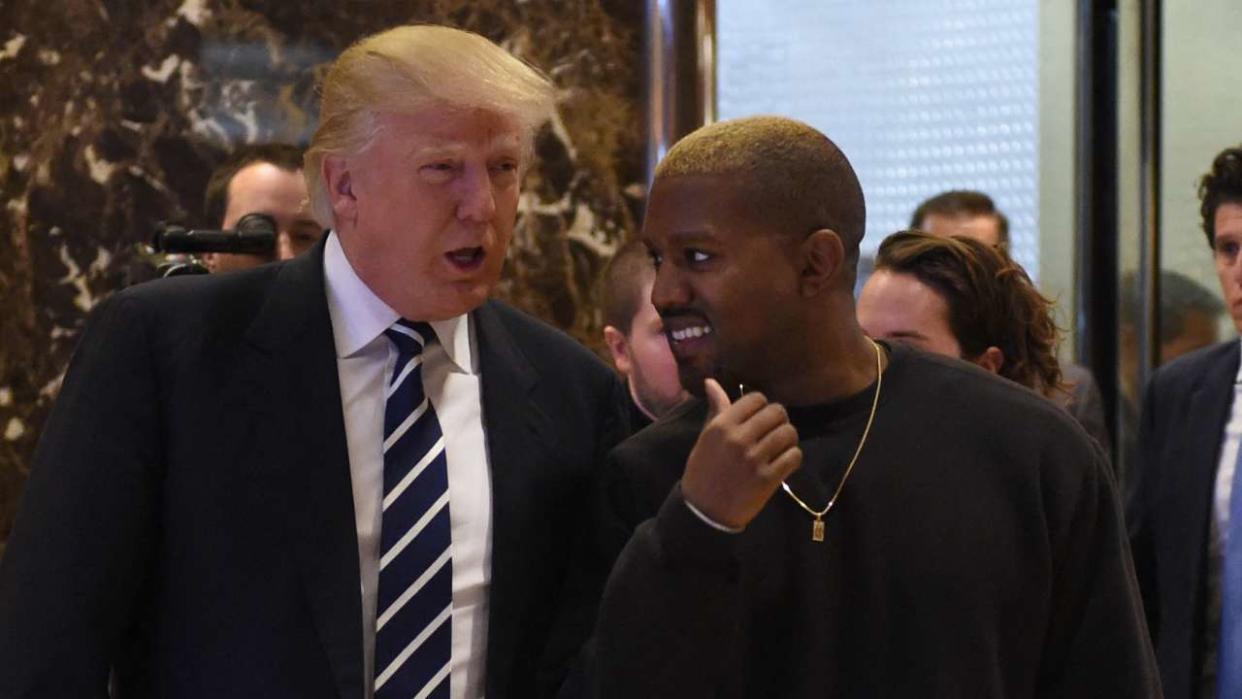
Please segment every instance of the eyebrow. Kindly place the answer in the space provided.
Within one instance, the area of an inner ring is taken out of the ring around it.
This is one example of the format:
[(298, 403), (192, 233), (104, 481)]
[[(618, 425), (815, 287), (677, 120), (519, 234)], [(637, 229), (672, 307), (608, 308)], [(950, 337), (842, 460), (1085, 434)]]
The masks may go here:
[(405, 153), (406, 156), (411, 158), (426, 157), (433, 157), (447, 155), (452, 155), (465, 150), (466, 146), (463, 142), (445, 142), (432, 145), (419, 146), (412, 148)]
[[(407, 151), (406, 155), (410, 157), (445, 155), (453, 155), (465, 150), (471, 145), (468, 141), (456, 140), (445, 140), (440, 142), (419, 147)], [(490, 139), (487, 145), (488, 149), (511, 149), (520, 150), (522, 140), (515, 134), (497, 134)]]
[(888, 333), (888, 337), (898, 338), (921, 339), (927, 339), (925, 335), (917, 331), (911, 330), (901, 330)]
[(676, 230), (669, 233), (668, 238), (673, 241), (682, 243), (695, 241), (714, 240), (715, 236), (711, 231), (698, 229), (692, 229), (690, 230)]

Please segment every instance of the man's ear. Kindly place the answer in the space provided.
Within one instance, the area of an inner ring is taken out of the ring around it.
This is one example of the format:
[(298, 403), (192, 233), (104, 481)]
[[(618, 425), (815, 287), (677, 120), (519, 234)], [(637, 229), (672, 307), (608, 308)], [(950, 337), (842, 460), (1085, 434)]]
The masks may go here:
[(353, 222), (357, 215), (357, 202), (353, 192), (352, 176), (346, 158), (336, 155), (329, 155), (323, 158), (321, 169), (321, 176), (326, 186), (331, 207), (337, 222)]
[(604, 338), (616, 368), (620, 373), (628, 377), (632, 370), (632, 366), (627, 339), (623, 333), (613, 326), (609, 325), (604, 327)]
[(1003, 351), (998, 347), (994, 346), (990, 346), (978, 356), (971, 361), (993, 374), (999, 374), (1000, 371), (1004, 364), (1004, 356)]
[(803, 296), (810, 297), (817, 295), (832, 287), (842, 274), (845, 260), (844, 246), (839, 236), (832, 229), (821, 229), (813, 232), (803, 241), (800, 247), (801, 258), (800, 289)]

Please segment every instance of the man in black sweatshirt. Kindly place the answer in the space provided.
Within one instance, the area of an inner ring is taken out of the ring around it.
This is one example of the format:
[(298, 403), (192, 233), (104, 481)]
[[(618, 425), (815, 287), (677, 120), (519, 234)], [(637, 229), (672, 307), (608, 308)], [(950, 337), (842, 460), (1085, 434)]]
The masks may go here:
[(603, 596), (596, 627), (594, 680), (599, 694), (612, 697), (960, 697), (1155, 697), (1160, 693), (1112, 478), (1104, 456), (1071, 417), (1037, 395), (961, 361), (871, 341), (858, 327), (851, 293), (865, 218), (862, 190), (848, 160), (825, 135), (793, 119), (762, 117), (718, 123), (690, 135), (673, 148), (657, 170), (642, 235), (658, 268), (653, 293), (685, 386), (697, 396), (613, 451), (605, 474), (606, 545), (621, 550)]

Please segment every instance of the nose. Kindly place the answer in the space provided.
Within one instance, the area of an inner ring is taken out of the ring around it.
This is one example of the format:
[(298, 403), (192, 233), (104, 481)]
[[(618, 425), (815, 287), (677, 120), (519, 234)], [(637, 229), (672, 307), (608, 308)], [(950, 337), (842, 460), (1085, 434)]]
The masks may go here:
[(292, 259), (295, 255), (292, 244), (292, 237), (288, 231), (282, 231), (277, 234), (276, 253), (276, 260), (285, 260)]
[(459, 180), (461, 189), (458, 210), (458, 217), (463, 220), (481, 223), (490, 222), (495, 214), (496, 208), (496, 200), (490, 173), (487, 167), (472, 168)]
[(657, 269), (655, 279), (652, 286), (651, 299), (653, 306), (659, 311), (688, 305), (690, 298), (689, 291), (680, 273), (675, 266), (666, 262)]

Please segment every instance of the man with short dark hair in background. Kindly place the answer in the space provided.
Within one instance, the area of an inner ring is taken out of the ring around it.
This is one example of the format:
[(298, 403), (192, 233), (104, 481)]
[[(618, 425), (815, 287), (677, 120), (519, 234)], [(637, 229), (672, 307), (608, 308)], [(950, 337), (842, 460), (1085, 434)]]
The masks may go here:
[[(1168, 363), (1185, 354), (1219, 342), (1219, 319), (1226, 309), (1218, 296), (1184, 274), (1171, 270), (1161, 270), (1160, 275), (1160, 329), (1160, 347), (1156, 365)], [(1129, 475), (1137, 463), (1137, 431), (1139, 420), (1140, 387), (1135, 385), (1137, 375), (1139, 339), (1135, 315), (1139, 309), (1136, 274), (1128, 272), (1121, 280), (1121, 297), (1119, 307), (1119, 421), (1125, 427), (1119, 438), (1119, 451), (1122, 455), (1123, 481), (1129, 483)]]
[(669, 348), (662, 321), (650, 300), (655, 271), (644, 245), (635, 239), (621, 246), (605, 268), (600, 281), (600, 299), (605, 341), (617, 369), (627, 380), (631, 401), (631, 426), (634, 431), (660, 417), (681, 403), (689, 395), (681, 386), (675, 361)]
[(1217, 296), (1187, 276), (1170, 270), (1161, 271), (1160, 302), (1161, 309), (1160, 324), (1160, 363), (1166, 363), (1197, 349), (1214, 344), (1219, 341), (1219, 318), (1225, 311), (1225, 306)]
[(997, 209), (991, 197), (984, 193), (972, 190), (949, 190), (923, 201), (916, 209), (911, 218), (910, 227), (939, 236), (951, 236), (958, 235), (972, 238), (990, 245), (1007, 247), (1009, 243), (1009, 223), (1007, 217)]
[(272, 218), (276, 227), (275, 249), (271, 255), (218, 253), (207, 253), (202, 256), (210, 272), (220, 272), (247, 268), (275, 260), (287, 260), (310, 249), (322, 237), (323, 229), (310, 212), (305, 178), (302, 169), (302, 149), (288, 144), (242, 144), (211, 174), (204, 198), (207, 226), (231, 230), (243, 216), (254, 213), (264, 214)]
[[(1234, 698), (1242, 696), (1242, 470), (1238, 464), (1242, 453), (1242, 375), (1237, 338), (1189, 353), (1157, 369), (1145, 389), (1127, 517), (1136, 565), (1165, 692), (1169, 699)], [(1211, 250), (1225, 303), (1236, 328), (1242, 332), (1242, 145), (1219, 152), (1199, 185), (1201, 224)]]
[[(1160, 351), (1156, 360), (1158, 364), (1168, 363), (1189, 352), (1217, 343), (1219, 339), (1219, 320), (1226, 309), (1219, 296), (1185, 274), (1172, 270), (1161, 270), (1159, 279), (1160, 337)], [(1121, 372), (1123, 392), (1137, 399), (1137, 388), (1124, 381), (1136, 374), (1138, 338), (1135, 315), (1139, 308), (1136, 274), (1128, 273), (1121, 278), (1120, 323)]]
[(122, 697), (339, 699), (537, 697), (553, 694), (589, 629), (569, 611), (578, 540), (589, 538), (597, 463), (626, 430), (623, 385), (599, 358), (562, 333), (489, 296), (500, 275), (514, 228), (523, 174), (532, 162), (534, 133), (553, 114), (555, 87), (537, 71), (481, 35), (442, 26), (402, 26), (364, 38), (342, 52), (323, 76), (320, 124), (307, 152), (305, 171), (317, 221), (332, 229), (304, 255), (231, 274), (186, 276), (134, 286), (105, 300), (91, 315), (39, 445), (23, 502), (0, 568), (0, 696), (41, 697)]
[[(998, 209), (990, 196), (976, 190), (950, 190), (932, 197), (919, 204), (911, 218), (911, 227), (938, 236), (962, 236), (972, 238), (989, 245), (1003, 247), (1009, 253), (1009, 219)], [(1112, 449), (1110, 434), (1105, 415), (1102, 395), (1090, 370), (1083, 366), (1065, 361), (1061, 366), (1062, 377), (1067, 390), (1059, 393), (1055, 400), (1070, 412), (1074, 417), (1111, 457)]]

